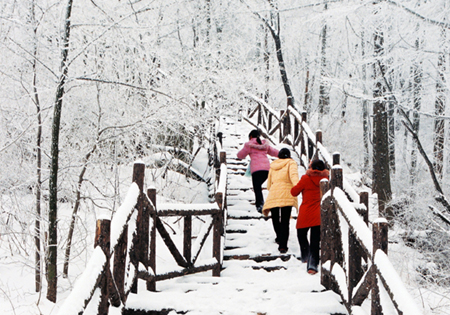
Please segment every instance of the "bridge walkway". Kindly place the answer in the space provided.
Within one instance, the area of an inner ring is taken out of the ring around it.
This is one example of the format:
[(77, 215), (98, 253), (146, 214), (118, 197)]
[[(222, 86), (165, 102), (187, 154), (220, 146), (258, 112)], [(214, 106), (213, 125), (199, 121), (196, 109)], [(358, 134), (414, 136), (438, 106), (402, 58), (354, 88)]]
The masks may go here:
[[(227, 188), (228, 193), (227, 198), (228, 216), (225, 236), (223, 270), (220, 277), (212, 277), (211, 272), (207, 272), (159, 282), (157, 286), (157, 292), (146, 291), (144, 287), (138, 290), (138, 294), (131, 294), (127, 301), (128, 308), (134, 309), (133, 314), (241, 314), (279, 315), (286, 314), (318, 315), (333, 314), (348, 314), (345, 308), (340, 302), (340, 298), (336, 293), (325, 289), (320, 283), (320, 274), (310, 275), (306, 272), (306, 265), (297, 259), (299, 248), (296, 237), (295, 218), (291, 218), (288, 254), (280, 255), (275, 239), (271, 220), (264, 219), (255, 209), (251, 178), (244, 176), (248, 161), (236, 160), (236, 154), (248, 138), (248, 134), (252, 128), (249, 124), (226, 117), (220, 121), (220, 129), (223, 133), (223, 149), (227, 154), (228, 183)], [(300, 166), (299, 173), (303, 172)], [(142, 309), (140, 313), (135, 310)]]

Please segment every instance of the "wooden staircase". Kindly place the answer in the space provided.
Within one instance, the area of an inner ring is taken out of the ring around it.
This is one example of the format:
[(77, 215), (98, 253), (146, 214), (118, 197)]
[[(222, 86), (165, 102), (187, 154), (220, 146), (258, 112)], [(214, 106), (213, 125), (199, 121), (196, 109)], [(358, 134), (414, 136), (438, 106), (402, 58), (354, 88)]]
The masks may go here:
[[(220, 277), (212, 277), (210, 272), (159, 282), (156, 292), (150, 292), (143, 289), (128, 297), (127, 305), (121, 314), (137, 314), (141, 315), (160, 314), (232, 314), (275, 314), (347, 314), (345, 307), (340, 302), (340, 297), (332, 291), (326, 290), (320, 283), (319, 275), (312, 276), (306, 273), (306, 265), (297, 259), (299, 249), (295, 227), (295, 217), (291, 221), (290, 228), (289, 249), (285, 255), (279, 253), (271, 220), (262, 216), (255, 208), (251, 177), (244, 176), (248, 161), (237, 160), (236, 153), (244, 144), (252, 127), (244, 122), (238, 122), (226, 117), (220, 120), (220, 129), (223, 133), (223, 149), (227, 154), (228, 183), (227, 188), (227, 213), (223, 259), (223, 269)], [(183, 302), (189, 294), (189, 304)], [(267, 196), (267, 191), (262, 192)]]

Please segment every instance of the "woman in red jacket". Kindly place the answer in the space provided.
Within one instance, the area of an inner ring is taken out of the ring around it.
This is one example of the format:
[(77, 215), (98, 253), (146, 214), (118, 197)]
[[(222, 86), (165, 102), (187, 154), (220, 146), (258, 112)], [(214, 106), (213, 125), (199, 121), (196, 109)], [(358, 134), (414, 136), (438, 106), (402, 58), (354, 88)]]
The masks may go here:
[[(329, 178), (329, 172), (325, 168), (325, 163), (321, 160), (314, 160), (311, 164), (305, 175), (303, 175), (298, 183), (291, 190), (292, 196), (298, 196), (301, 192), (303, 199), (300, 207), (296, 225), (297, 231), (297, 235), (300, 246), (301, 256), (302, 261), (307, 263), (307, 269), (309, 274), (316, 274), (318, 270), (320, 242), (320, 204), (321, 200), (320, 191), (320, 180)], [(310, 229), (310, 240), (308, 243), (307, 234)]]

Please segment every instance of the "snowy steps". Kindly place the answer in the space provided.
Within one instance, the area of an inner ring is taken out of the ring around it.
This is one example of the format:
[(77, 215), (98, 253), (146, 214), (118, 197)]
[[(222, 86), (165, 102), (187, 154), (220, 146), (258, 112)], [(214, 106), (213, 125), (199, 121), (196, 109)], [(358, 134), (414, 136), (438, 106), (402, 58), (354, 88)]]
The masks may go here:
[[(228, 184), (227, 189), (227, 217), (223, 256), (223, 267), (220, 277), (212, 277), (210, 272), (200, 273), (163, 281), (157, 283), (157, 292), (151, 292), (139, 287), (139, 294), (129, 296), (126, 307), (121, 314), (146, 315), (205, 314), (210, 315), (220, 314), (265, 315), (296, 314), (308, 315), (347, 314), (345, 309), (340, 303), (340, 298), (333, 292), (324, 290), (320, 283), (320, 274), (310, 276), (306, 271), (306, 265), (298, 259), (299, 251), (295, 227), (295, 217), (291, 221), (287, 254), (280, 254), (270, 218), (265, 218), (255, 210), (251, 178), (244, 176), (248, 161), (236, 160), (236, 153), (243, 146), (252, 127), (244, 122), (238, 123), (226, 118), (225, 126), (221, 127), (224, 149), (227, 153)], [(263, 190), (265, 197), (268, 191)]]

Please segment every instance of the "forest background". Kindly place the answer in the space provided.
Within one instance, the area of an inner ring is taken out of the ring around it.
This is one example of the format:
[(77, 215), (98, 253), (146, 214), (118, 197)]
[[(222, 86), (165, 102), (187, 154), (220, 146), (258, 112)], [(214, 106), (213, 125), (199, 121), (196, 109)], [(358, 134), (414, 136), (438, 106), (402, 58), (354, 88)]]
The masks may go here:
[[(248, 94), (260, 97), (276, 110), (284, 110), (289, 102), (299, 111), (306, 111), (311, 127), (323, 130), (326, 147), (340, 152), (345, 166), (361, 174), (360, 184), (371, 188), (378, 194), (381, 213), (389, 217), (398, 239), (416, 250), (422, 258), (414, 264), (415, 276), (424, 287), (433, 288), (444, 295), (450, 283), (449, 244), (450, 207), (448, 202), (450, 166), (448, 109), (449, 1), (324, 1), (226, 0), (166, 1), (81, 0), (77, 1), (1, 0), (0, 5), (0, 262), (6, 266), (19, 263), (24, 273), (36, 273), (35, 290), (45, 293), (50, 302), (57, 299), (57, 279), (79, 274), (80, 270), (69, 270), (70, 261), (86, 259), (92, 223), (99, 209), (111, 214), (119, 207), (125, 186), (122, 167), (141, 157), (154, 166), (153, 179), (162, 198), (192, 203), (192, 194), (178, 194), (186, 180), (166, 175), (185, 172), (196, 156), (207, 149), (211, 123), (220, 115), (233, 115), (248, 109)], [(8, 299), (13, 295), (0, 277), (0, 293)], [(448, 307), (448, 298), (439, 307)]]

